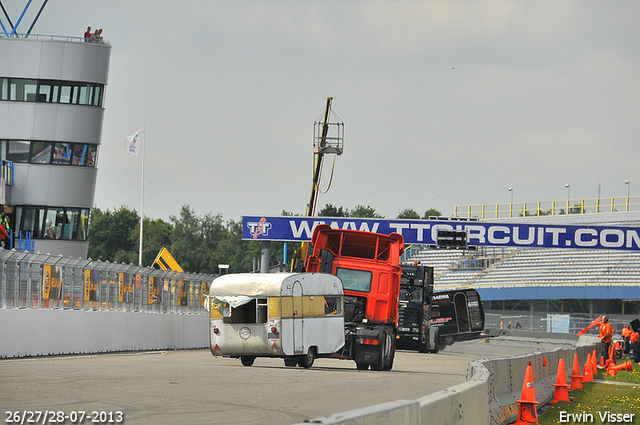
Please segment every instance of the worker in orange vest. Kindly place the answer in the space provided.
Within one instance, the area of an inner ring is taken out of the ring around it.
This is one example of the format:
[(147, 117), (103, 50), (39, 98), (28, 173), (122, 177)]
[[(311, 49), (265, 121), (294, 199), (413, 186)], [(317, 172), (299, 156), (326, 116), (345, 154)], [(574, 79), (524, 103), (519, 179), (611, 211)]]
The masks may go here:
[(628, 354), (629, 353), (630, 345), (630, 337), (633, 332), (628, 324), (624, 324), (622, 331), (623, 343), (623, 350), (624, 354)]
[(633, 332), (633, 329), (630, 336), (630, 345), (633, 349), (634, 353), (634, 359), (636, 363), (640, 363), (640, 334), (637, 332)]
[(601, 354), (605, 364), (608, 359), (608, 354), (611, 344), (612, 340), (612, 336), (615, 331), (614, 330), (609, 322), (608, 318), (605, 314), (598, 325), (600, 330), (599, 335), (601, 342)]

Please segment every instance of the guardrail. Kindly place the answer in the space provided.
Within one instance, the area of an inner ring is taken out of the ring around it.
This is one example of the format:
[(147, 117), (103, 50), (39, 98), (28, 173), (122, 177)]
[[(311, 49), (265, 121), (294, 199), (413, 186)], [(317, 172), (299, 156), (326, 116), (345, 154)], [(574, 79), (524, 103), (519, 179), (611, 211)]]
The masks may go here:
[[(10, 37), (0, 32), (0, 38), (19, 38), (28, 39), (49, 40), (58, 41), (81, 42), (85, 42), (84, 36), (65, 36), (55, 35), (39, 34), (15, 33)], [(91, 43), (92, 45), (99, 46), (110, 46), (110, 42), (103, 42), (99, 43)]]
[(531, 216), (548, 216), (572, 214), (583, 214), (640, 211), (640, 196), (627, 196), (625, 197), (614, 197), (579, 199), (573, 199), (546, 201), (513, 203), (491, 204), (459, 205), (454, 208), (454, 217), (459, 218), (492, 219)]
[[(593, 338), (588, 337), (571, 349), (559, 349), (522, 356), (470, 362), (467, 371), (467, 382), (463, 383), (416, 400), (399, 400), (310, 420), (305, 422), (329, 425), (348, 424), (362, 424), (393, 425), (401, 423), (407, 425), (504, 425), (515, 422), (519, 407), (517, 401), (521, 395), (527, 366), (531, 363), (534, 375), (534, 386), (536, 399), (542, 406), (550, 401), (553, 395), (558, 363), (560, 358), (564, 359), (566, 373), (569, 383), (571, 370), (566, 365), (572, 365), (574, 353), (578, 353), (579, 360), (583, 365), (588, 354), (597, 348)], [(536, 337), (540, 338), (541, 333), (537, 333)]]

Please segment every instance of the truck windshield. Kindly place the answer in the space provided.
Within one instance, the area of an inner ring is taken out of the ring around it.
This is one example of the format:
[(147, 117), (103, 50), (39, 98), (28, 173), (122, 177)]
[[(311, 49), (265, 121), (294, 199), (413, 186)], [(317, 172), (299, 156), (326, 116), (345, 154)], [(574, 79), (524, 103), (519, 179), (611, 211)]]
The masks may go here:
[(337, 268), (337, 276), (342, 280), (344, 289), (346, 290), (362, 292), (371, 292), (372, 272), (370, 271), (357, 270), (341, 268)]

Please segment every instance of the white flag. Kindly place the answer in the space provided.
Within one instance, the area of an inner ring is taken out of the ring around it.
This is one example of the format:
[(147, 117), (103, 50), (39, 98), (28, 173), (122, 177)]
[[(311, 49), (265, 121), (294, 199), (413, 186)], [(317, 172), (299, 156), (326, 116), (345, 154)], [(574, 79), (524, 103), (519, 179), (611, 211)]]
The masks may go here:
[(138, 139), (139, 133), (143, 130), (141, 129), (136, 132), (131, 135), (130, 135), (125, 138), (125, 144), (126, 152), (130, 155), (134, 155), (138, 158), (139, 148), (140, 150), (139, 143)]

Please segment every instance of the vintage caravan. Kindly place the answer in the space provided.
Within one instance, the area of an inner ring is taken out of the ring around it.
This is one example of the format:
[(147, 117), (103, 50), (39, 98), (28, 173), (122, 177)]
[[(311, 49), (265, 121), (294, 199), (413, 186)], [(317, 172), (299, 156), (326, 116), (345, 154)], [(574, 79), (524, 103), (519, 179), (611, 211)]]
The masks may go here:
[(240, 358), (243, 365), (250, 366), (257, 357), (283, 357), (285, 365), (310, 368), (316, 357), (330, 355), (342, 348), (344, 344), (343, 286), (341, 280), (333, 275), (321, 273), (304, 273), (248, 274), (223, 275), (213, 280), (210, 286), (208, 303), (210, 314), (210, 341), (211, 351), (214, 356), (227, 356)]

